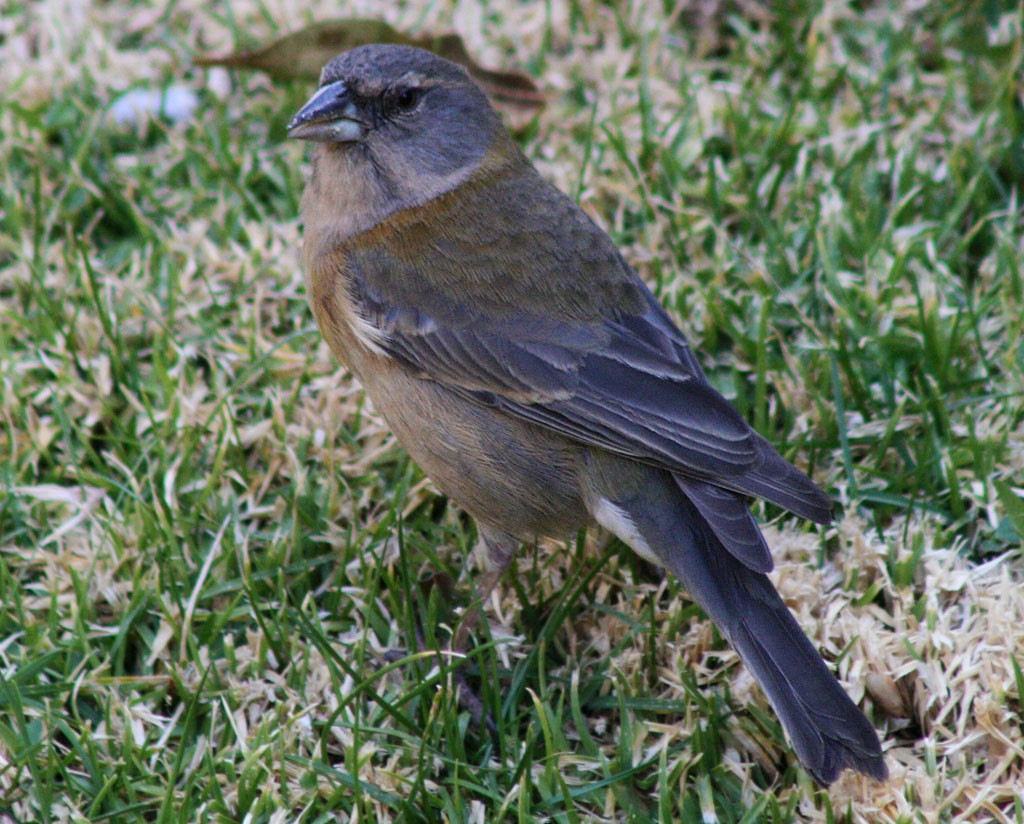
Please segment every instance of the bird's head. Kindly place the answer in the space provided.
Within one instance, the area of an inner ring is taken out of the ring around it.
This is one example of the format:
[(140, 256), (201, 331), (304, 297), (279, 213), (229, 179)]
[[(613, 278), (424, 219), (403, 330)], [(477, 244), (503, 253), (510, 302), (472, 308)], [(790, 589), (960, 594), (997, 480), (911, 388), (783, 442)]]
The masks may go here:
[(360, 188), (371, 185), (400, 206), (424, 202), (457, 186), (471, 176), (495, 144), (506, 152), (511, 141), (494, 139), (506, 133), (484, 93), (460, 66), (419, 48), (390, 45), (372, 45), (355, 48), (330, 61), (323, 70), (318, 90), (288, 124), (288, 137), (318, 142), (321, 158), (330, 157), (337, 162), (336, 174), (353, 176), (352, 183)]

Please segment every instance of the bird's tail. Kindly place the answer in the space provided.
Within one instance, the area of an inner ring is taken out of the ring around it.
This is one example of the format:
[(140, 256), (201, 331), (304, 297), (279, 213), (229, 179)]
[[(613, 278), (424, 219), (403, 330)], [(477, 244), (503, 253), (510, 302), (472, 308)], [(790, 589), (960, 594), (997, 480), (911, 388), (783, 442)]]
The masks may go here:
[(844, 768), (851, 768), (879, 780), (886, 780), (887, 771), (875, 729), (844, 691), (766, 576), (749, 568), (728, 551), (691, 501), (682, 494), (672, 541), (647, 542), (668, 569), (682, 581), (688, 591), (723, 632), (762, 687), (787, 732), (803, 765), (820, 784), (832, 783)]
[[(702, 485), (674, 477), (666, 472), (594, 451), (588, 454), (588, 493), (593, 517), (648, 559), (659, 562), (680, 579), (688, 591), (725, 635), (762, 687), (784, 727), (802, 764), (820, 784), (832, 783), (844, 768), (851, 768), (882, 781), (888, 776), (879, 740), (871, 724), (846, 693), (800, 627), (763, 571), (771, 567), (767, 548), (741, 496), (725, 490), (710, 491)], [(737, 501), (722, 501), (735, 494)]]

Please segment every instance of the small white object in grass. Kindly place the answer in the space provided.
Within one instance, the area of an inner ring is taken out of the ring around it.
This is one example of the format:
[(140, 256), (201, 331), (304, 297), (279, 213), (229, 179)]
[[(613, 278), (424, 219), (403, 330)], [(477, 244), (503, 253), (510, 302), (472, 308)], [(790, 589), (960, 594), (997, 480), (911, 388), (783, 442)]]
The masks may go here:
[(206, 87), (214, 96), (220, 100), (226, 100), (230, 94), (232, 89), (231, 76), (227, 69), (220, 67), (212, 67), (206, 71)]
[(152, 118), (163, 117), (174, 124), (189, 119), (199, 104), (198, 96), (190, 89), (177, 83), (164, 89), (132, 89), (121, 96), (110, 106), (109, 115), (118, 126), (131, 126)]

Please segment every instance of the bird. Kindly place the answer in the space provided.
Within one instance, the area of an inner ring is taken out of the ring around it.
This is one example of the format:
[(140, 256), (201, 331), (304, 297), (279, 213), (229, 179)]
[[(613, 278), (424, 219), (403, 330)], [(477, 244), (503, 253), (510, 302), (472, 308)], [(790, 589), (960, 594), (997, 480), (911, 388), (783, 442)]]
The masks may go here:
[(673, 573), (712, 620), (760, 684), (803, 766), (819, 784), (830, 785), (847, 767), (883, 782), (888, 772), (877, 733), (847, 694), (766, 576), (773, 569), (772, 553), (750, 510), (750, 499), (761, 498), (821, 525), (833, 520), (833, 500), (782, 456), (709, 383), (686, 338), (607, 234), (568, 196), (541, 176), (501, 122), (485, 93), (460, 66), (416, 47), (375, 44), (352, 48), (325, 64), (317, 90), (287, 125), (288, 137), (311, 142), (310, 169), (301, 200), (305, 280), (313, 315), (333, 355), (356, 377), (403, 447), (438, 488), (473, 517), (489, 566), (477, 585), (477, 606), (495, 588), (523, 542), (540, 537), (564, 538), (598, 524), (645, 559)]

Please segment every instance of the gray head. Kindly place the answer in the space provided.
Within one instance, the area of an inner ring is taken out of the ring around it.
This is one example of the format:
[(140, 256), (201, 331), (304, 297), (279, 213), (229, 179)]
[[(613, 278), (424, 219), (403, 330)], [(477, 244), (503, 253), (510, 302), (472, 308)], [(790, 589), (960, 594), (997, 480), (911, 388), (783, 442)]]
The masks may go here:
[(500, 121), (483, 92), (460, 66), (419, 48), (390, 45), (372, 45), (355, 48), (330, 61), (323, 70), (319, 89), (289, 123), (288, 136), (322, 143), (322, 155), (343, 154), (347, 174), (372, 174), (381, 193), (390, 199), (421, 202), (457, 186), (479, 165), (497, 134), (505, 134)]

